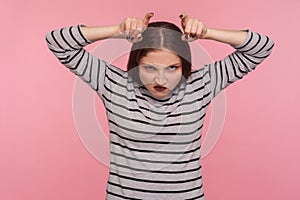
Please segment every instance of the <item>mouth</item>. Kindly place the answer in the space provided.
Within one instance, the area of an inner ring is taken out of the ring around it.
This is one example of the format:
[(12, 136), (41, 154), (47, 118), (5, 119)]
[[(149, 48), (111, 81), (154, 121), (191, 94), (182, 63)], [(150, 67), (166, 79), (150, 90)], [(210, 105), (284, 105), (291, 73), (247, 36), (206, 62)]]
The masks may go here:
[(154, 88), (156, 91), (161, 92), (167, 90), (167, 88), (162, 86), (154, 86)]

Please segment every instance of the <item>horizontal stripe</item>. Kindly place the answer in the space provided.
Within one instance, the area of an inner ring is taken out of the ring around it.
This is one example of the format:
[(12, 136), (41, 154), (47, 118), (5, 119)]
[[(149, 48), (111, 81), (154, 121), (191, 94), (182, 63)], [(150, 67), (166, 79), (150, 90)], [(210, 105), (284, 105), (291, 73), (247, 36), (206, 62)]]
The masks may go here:
[(248, 52), (256, 48), (260, 42), (261, 40), (261, 36), (260, 35), (256, 35), (258, 36), (257, 42), (256, 40), (255, 44), (252, 45), (249, 49), (245, 50), (243, 50), (243, 54), (244, 53)]
[[(238, 79), (242, 79), (243, 75), (247, 74), (247, 72), (242, 72), (242, 76), (239, 76), (237, 73), (237, 71), (235, 67), (232, 68), (234, 72), (234, 76)], [(234, 62), (233, 59), (234, 59), (233, 56), (230, 56), (228, 57), (231, 64), (232, 65), (234, 65), (238, 62)], [(228, 77), (229, 79), (231, 78), (229, 77)], [(240, 70), (239, 72), (241, 72)]]
[(269, 37), (268, 39), (267, 37), (265, 42), (260, 49), (259, 49), (253, 54), (258, 54), (265, 49), (265, 48), (269, 42)]
[(76, 48), (71, 45), (67, 40), (65, 37), (63, 31), (66, 29), (61, 29), (60, 31), (60, 35), (62, 39), (70, 48), (71, 49), (76, 50)]
[(200, 141), (201, 137), (201, 135), (200, 135), (196, 138), (194, 140), (183, 142), (177, 142), (171, 141), (173, 142), (167, 141), (159, 141), (149, 140), (151, 141), (143, 140), (139, 140), (126, 137), (123, 136), (114, 131), (111, 130), (110, 133), (111, 134), (118, 136), (120, 139), (133, 142), (134, 143), (139, 143), (156, 144), (160, 144), (177, 145), (184, 145), (193, 143), (197, 141)]
[(74, 30), (71, 30), (75, 28), (76, 27), (72, 27), (68, 29), (69, 31), (69, 33), (72, 38), (77, 45), (83, 47), (83, 46), (76, 38), (73, 33)]
[[(243, 56), (244, 59), (245, 57), (245, 59), (255, 65), (254, 66), (254, 67), (259, 64), (261, 63), (257, 62), (250, 58), (251, 57), (247, 55), (247, 54)], [(241, 59), (240, 56), (239, 59)]]
[[(62, 51), (53, 49), (50, 47), (49, 46), (49, 50), (54, 53), (59, 54), (63, 54), (66, 52)], [(63, 55), (68, 58), (71, 57), (69, 55), (65, 56), (67, 55)], [(57, 58), (60, 60), (58, 56)]]
[(198, 171), (203, 167), (199, 166), (198, 167), (184, 170), (171, 171), (157, 170), (153, 170), (143, 169), (135, 168), (128, 166), (120, 164), (114, 163), (116, 162), (111, 161), (110, 164), (111, 165), (126, 169), (132, 170), (132, 173), (139, 172), (155, 173), (158, 174), (181, 174), (193, 172)]
[[(143, 120), (135, 119), (127, 117), (123, 116), (125, 115), (118, 114), (115, 112), (114, 112), (107, 108), (107, 111), (113, 115), (123, 119), (127, 121), (141, 123), (139, 124), (149, 125), (157, 127), (164, 127), (181, 126), (190, 125), (198, 122), (204, 118), (205, 117), (205, 113), (197, 119), (196, 119), (193, 121), (185, 122), (171, 123), (167, 124), (155, 123), (151, 123), (147, 121)], [(180, 115), (181, 119), (183, 118), (183, 115)], [(194, 111), (191, 113), (195, 113)], [(185, 114), (188, 115), (190, 114)]]
[[(59, 60), (63, 64), (93, 88), (102, 100), (107, 112), (111, 135), (110, 140), (111, 154), (110, 173), (107, 190), (107, 199), (129, 199), (136, 200), (152, 198), (163, 199), (174, 193), (178, 194), (175, 199), (203, 199), (202, 185), (198, 183), (202, 181), (200, 160), (201, 134), (207, 109), (213, 97), (232, 83), (242, 78), (269, 56), (274, 45), (273, 41), (265, 36), (249, 31), (246, 40), (240, 45), (236, 47), (236, 51), (221, 60), (191, 71), (191, 75), (174, 93), (170, 98), (158, 99), (149, 94), (145, 86), (137, 86), (128, 73), (93, 56), (87, 51), (83, 47), (91, 42), (83, 35), (80, 25), (49, 32), (46, 36), (46, 41), (49, 49)], [(125, 172), (132, 174), (140, 172), (150, 173), (151, 178), (137, 177), (126, 175)], [(166, 164), (170, 164), (170, 169), (160, 167)], [(161, 184), (161, 187), (153, 188), (153, 184)], [(154, 131), (162, 127), (165, 132)], [(159, 179), (159, 177), (168, 177), (172, 179)], [(145, 140), (139, 136), (148, 136)], [(161, 124), (162, 119), (168, 124)], [(190, 187), (184, 188), (185, 183)], [(168, 148), (161, 148), (168, 144)], [(172, 160), (176, 156), (181, 158)], [(156, 103), (161, 106), (156, 108)], [(151, 102), (155, 102), (152, 107)], [(131, 186), (132, 182), (136, 185)]]
[(270, 52), (274, 46), (274, 43), (270, 43), (272, 44), (266, 51), (270, 53), (272, 52)]
[(78, 32), (80, 35), (83, 40), (84, 38), (84, 41), (88, 44), (92, 43), (86, 39), (86, 38), (81, 31), (79, 24), (77, 27)]
[(195, 158), (182, 161), (162, 161), (156, 160), (140, 159), (128, 156), (125, 156), (125, 155), (113, 152), (110, 153), (118, 157), (127, 158), (125, 159), (136, 161), (149, 163), (166, 164), (184, 164), (192, 162), (199, 161), (200, 159), (200, 157)]
[[(93, 67), (93, 59), (90, 57), (88, 57), (86, 61), (86, 64), (85, 65), (82, 73), (80, 73), (77, 71), (75, 71), (75, 74), (78, 76), (84, 76), (85, 75), (88, 68), (89, 68), (90, 61), (91, 59), (91, 64)], [(91, 81), (90, 79), (89, 81)]]
[(248, 46), (250, 46), (248, 45), (252, 42), (254, 34), (251, 32), (250, 33), (250, 37), (245, 44), (239, 47), (235, 47), (235, 49), (240, 50)]
[(200, 150), (200, 145), (197, 147), (196, 148), (185, 151), (160, 151), (156, 150), (142, 149), (138, 149), (129, 147), (125, 145), (123, 145), (117, 142), (111, 141), (111, 145), (113, 145), (121, 147), (124, 149), (129, 149), (127, 150), (133, 151), (147, 153), (164, 154), (187, 154), (192, 153), (198, 150)]
[(109, 184), (119, 187), (123, 189), (136, 191), (150, 193), (185, 193), (189, 192), (199, 189), (203, 188), (202, 187), (202, 186), (203, 185), (199, 186), (193, 188), (182, 190), (168, 190), (170, 191), (164, 190), (154, 190), (140, 189), (135, 187), (135, 188), (125, 186), (115, 183), (114, 183), (110, 181), (108, 181), (108, 185)]
[[(188, 80), (188, 84), (192, 84), (190, 85), (195, 84), (199, 84), (196, 82), (201, 82), (202, 81), (204, 77), (208, 75), (208, 71), (206, 71), (202, 76), (198, 77), (195, 79), (194, 79), (191, 81), (189, 82)], [(204, 70), (204, 67), (202, 68), (201, 69), (194, 72), (195, 74), (195, 72), (199, 73), (201, 73), (199, 72)]]
[[(184, 112), (176, 114), (171, 114), (171, 112), (159, 112), (139, 105), (139, 108), (141, 109), (129, 108), (114, 101), (110, 98), (106, 97), (107, 96), (103, 94), (102, 96), (105, 100), (106, 101), (110, 103), (114, 106), (125, 109), (127, 111), (133, 112), (137, 112), (142, 114), (144, 113), (140, 110), (144, 110), (146, 111), (154, 114), (161, 115), (172, 118), (173, 117), (183, 116), (185, 115), (192, 114), (196, 112), (200, 112), (201, 110), (206, 108), (209, 105), (210, 101), (204, 105), (203, 105), (197, 110), (196, 110), (189, 112)], [(178, 105), (177, 109), (180, 110), (179, 108), (186, 105), (190, 105), (196, 103), (201, 102), (210, 96), (210, 93), (206, 93), (208, 94), (204, 94), (203, 97), (200, 97), (197, 99), (186, 102), (183, 102)], [(127, 96), (124, 95), (120, 96), (120, 97), (133, 102), (137, 102), (136, 99), (128, 99)], [(155, 121), (162, 121), (160, 120), (154, 119), (149, 117), (145, 116), (147, 119)]]
[(198, 127), (193, 131), (189, 132), (178, 132), (180, 133), (176, 132), (153, 132), (145, 130), (138, 130), (129, 128), (122, 126), (119, 124), (109, 119), (109, 123), (114, 125), (119, 128), (130, 132), (142, 134), (157, 135), (166, 135), (164, 136), (169, 135), (190, 135), (196, 133), (196, 132), (201, 130), (203, 126), (203, 124)]
[(84, 55), (85, 52), (82, 48), (81, 50), (77, 50), (73, 56), (69, 57), (70, 58), (66, 61), (62, 62), (62, 64), (66, 64), (65, 65), (70, 63), (80, 55), (78, 54), (81, 54), (80, 57), (79, 61), (78, 61), (74, 67), (70, 67), (68, 68), (75, 70), (73, 69), (77, 69), (78, 66), (81, 62), (82, 58)]
[(167, 184), (178, 184), (192, 182), (197, 180), (202, 179), (202, 176), (199, 176), (195, 178), (182, 180), (170, 181), (172, 180), (156, 180), (142, 179), (134, 178), (132, 175), (131, 177), (118, 174), (119, 173), (110, 172), (110, 175), (115, 176), (120, 178), (129, 180), (139, 182), (150, 183)]
[(135, 198), (122, 195), (118, 194), (117, 193), (106, 190), (106, 193), (114, 196), (119, 197), (123, 199), (136, 200), (143, 200), (141, 199)]
[[(107, 74), (105, 74), (105, 78), (112, 84), (114, 84), (114, 86), (117, 86), (126, 89), (127, 92), (129, 93), (134, 91), (134, 89), (128, 89), (128, 87), (124, 85), (121, 84), (121, 83), (114, 80)], [(144, 96), (146, 96), (149, 98), (150, 98), (159, 102), (165, 102), (169, 100), (169, 99), (160, 100), (148, 95), (149, 94), (143, 94), (143, 96), (136, 95), (136, 98), (138, 98), (146, 101), (147, 99)], [(206, 74), (208, 74), (208, 72), (206, 72), (203, 76), (196, 79), (191, 82), (190, 84), (197, 84), (197, 81), (201, 81)], [(109, 70), (119, 76), (119, 78), (124, 78), (122, 75), (111, 68), (108, 68)], [(186, 96), (187, 95), (191, 94), (195, 92), (195, 90), (191, 90), (193, 91), (185, 91)], [(115, 91), (110, 90), (107, 86), (106, 89), (109, 93), (115, 93)], [(171, 105), (169, 101), (168, 103), (161, 105), (163, 106), (167, 106)], [(179, 92), (183, 90), (185, 90), (185, 88), (181, 88), (183, 87), (179, 88)], [(205, 85), (209, 84), (211, 82), (209, 81), (204, 83), (206, 84)], [(204, 88), (198, 88), (198, 86), (196, 91), (203, 89)], [(178, 100), (176, 101), (171, 103), (173, 104), (178, 102), (180, 100)], [(132, 81), (128, 81), (127, 84), (133, 83), (132, 82)], [(143, 87), (145, 86), (140, 86)]]
[(200, 198), (204, 197), (204, 193), (201, 194), (201, 195), (194, 197), (186, 199), (184, 200), (198, 200)]
[(57, 32), (53, 31), (52, 30), (51, 34), (53, 41), (57, 44), (60, 49), (65, 49), (61, 46), (60, 41), (59, 43), (56, 37), (55, 38), (55, 33)]

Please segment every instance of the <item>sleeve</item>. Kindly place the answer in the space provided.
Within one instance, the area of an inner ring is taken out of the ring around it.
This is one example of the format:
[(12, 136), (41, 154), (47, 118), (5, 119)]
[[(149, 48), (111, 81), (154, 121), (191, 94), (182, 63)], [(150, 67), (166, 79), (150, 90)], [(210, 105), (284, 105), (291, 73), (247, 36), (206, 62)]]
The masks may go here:
[(242, 78), (250, 72), (252, 71), (263, 61), (270, 55), (274, 45), (274, 42), (268, 37), (248, 30), (247, 38), (245, 40), (241, 45), (234, 47), (235, 51), (221, 60), (211, 64), (205, 66), (205, 70), (210, 77), (210, 83), (211, 99), (215, 97), (220, 91), (224, 89), (232, 83)]
[(94, 90), (101, 96), (101, 94), (104, 89), (103, 85), (104, 81), (104, 77), (109, 64), (104, 61), (99, 59), (95, 57), (84, 49), (84, 45), (85, 46), (91, 43), (87, 38), (85, 38), (81, 31), (81, 25), (76, 25), (78, 26), (67, 27), (56, 30), (49, 32), (46, 36), (46, 40), (48, 47), (54, 54), (63, 65), (65, 66), (82, 80), (84, 81)]

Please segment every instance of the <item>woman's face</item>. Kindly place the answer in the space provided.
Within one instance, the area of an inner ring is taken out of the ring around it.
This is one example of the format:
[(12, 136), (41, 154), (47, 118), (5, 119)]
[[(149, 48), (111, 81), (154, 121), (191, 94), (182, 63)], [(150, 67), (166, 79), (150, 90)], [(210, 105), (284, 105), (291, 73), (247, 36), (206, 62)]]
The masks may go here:
[(157, 98), (162, 98), (167, 96), (176, 86), (180, 81), (182, 77), (182, 64), (180, 59), (177, 55), (170, 52), (166, 50), (158, 50), (156, 51), (148, 52), (146, 56), (142, 57), (139, 62), (139, 77), (141, 81), (152, 95)]

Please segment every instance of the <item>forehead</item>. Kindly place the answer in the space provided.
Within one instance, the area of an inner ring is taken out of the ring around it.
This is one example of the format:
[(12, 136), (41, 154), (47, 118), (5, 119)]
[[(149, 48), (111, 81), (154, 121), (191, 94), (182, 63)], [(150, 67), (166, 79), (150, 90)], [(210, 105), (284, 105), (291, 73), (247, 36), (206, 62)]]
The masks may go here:
[(165, 50), (155, 50), (157, 51), (152, 51), (147, 53), (146, 56), (142, 57), (139, 62), (139, 64), (148, 64), (163, 65), (167, 65), (165, 66), (181, 63), (180, 57), (173, 53), (169, 51)]

